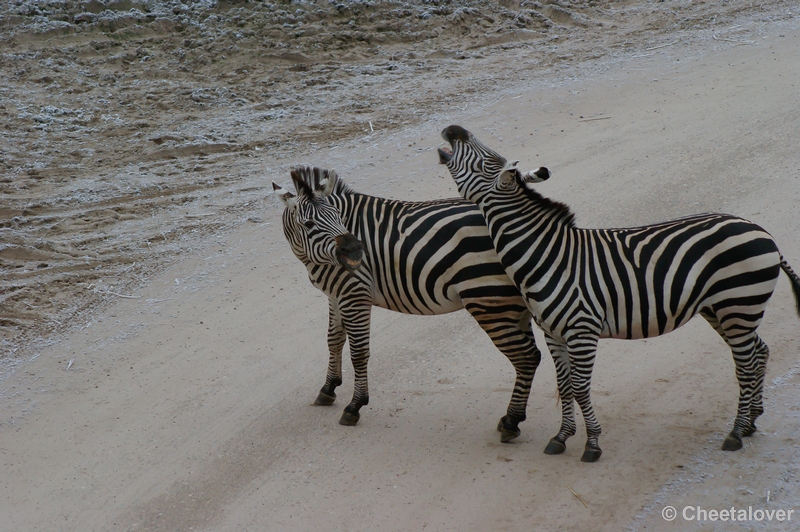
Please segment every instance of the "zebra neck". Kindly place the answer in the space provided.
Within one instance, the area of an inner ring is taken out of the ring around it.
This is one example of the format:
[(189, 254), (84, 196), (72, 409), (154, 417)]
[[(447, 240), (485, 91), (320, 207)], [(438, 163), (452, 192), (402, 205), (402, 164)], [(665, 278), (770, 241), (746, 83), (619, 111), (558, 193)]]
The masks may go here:
[(501, 262), (507, 273), (517, 285), (533, 288), (540, 284), (549, 282), (549, 277), (545, 274), (555, 262), (573, 262), (569, 259), (574, 253), (580, 230), (574, 226), (574, 215), (562, 205), (548, 200), (543, 202), (533, 201), (527, 197), (519, 197), (509, 201), (508, 196), (503, 196), (500, 201), (492, 199), (478, 204), (487, 222), (492, 240)]
[(339, 212), (344, 226), (352, 233), (358, 236), (360, 214), (364, 212), (373, 198), (369, 196), (357, 193), (348, 190), (345, 194), (340, 194), (336, 193), (329, 196), (329, 200), (336, 208)]
[(376, 225), (382, 220), (399, 217), (410, 202), (377, 197), (350, 191), (346, 194), (330, 195), (330, 200), (340, 213), (343, 224), (351, 233), (362, 239), (371, 239), (379, 230)]
[(369, 293), (369, 289), (364, 287), (370, 287), (369, 275), (366, 269), (361, 269), (354, 272), (349, 272), (342, 267), (328, 264), (324, 265), (307, 263), (306, 266), (309, 279), (312, 285), (330, 297), (338, 299), (345, 296), (353, 297), (358, 293)]

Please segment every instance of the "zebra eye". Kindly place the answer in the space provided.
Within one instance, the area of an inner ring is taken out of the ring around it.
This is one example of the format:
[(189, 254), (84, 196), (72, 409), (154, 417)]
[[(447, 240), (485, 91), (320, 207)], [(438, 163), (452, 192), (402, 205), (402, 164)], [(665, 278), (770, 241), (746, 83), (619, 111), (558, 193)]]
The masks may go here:
[(302, 223), (308, 230), (313, 229), (316, 225), (316, 223), (312, 220), (309, 219), (302, 222)]

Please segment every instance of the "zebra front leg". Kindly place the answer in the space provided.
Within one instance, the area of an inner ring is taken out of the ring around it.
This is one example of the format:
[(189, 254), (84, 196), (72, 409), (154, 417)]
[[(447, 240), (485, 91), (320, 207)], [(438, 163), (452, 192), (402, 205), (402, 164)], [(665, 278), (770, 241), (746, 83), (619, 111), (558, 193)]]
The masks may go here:
[(332, 405), (336, 398), (335, 388), (342, 384), (342, 354), (347, 335), (343, 325), (338, 303), (335, 298), (329, 298), (329, 316), (328, 337), (329, 359), (328, 367), (325, 384), (321, 389), (313, 405), (325, 406)]
[(349, 339), (351, 358), (354, 370), (354, 394), (352, 400), (344, 410), (340, 419), (339, 424), (347, 426), (353, 426), (357, 424), (360, 418), (359, 408), (369, 403), (369, 396), (367, 372), (367, 368), (369, 357), (369, 342), (371, 303), (361, 304), (356, 303), (345, 306), (343, 302), (340, 309), (343, 323)]
[(600, 458), (602, 451), (599, 446), (599, 437), (601, 433), (601, 427), (595, 416), (590, 396), (591, 379), (598, 341), (598, 336), (584, 333), (569, 339), (567, 348), (569, 353), (569, 358), (571, 373), (572, 390), (583, 415), (587, 434), (587, 440), (584, 452), (581, 458), (581, 462), (596, 462)]
[(544, 451), (546, 455), (562, 454), (566, 449), (566, 440), (576, 433), (573, 392), (571, 378), (571, 368), (568, 353), (565, 346), (555, 340), (545, 333), (545, 337), (555, 365), (557, 383), (562, 409), (562, 420), (561, 427), (557, 435), (551, 439)]

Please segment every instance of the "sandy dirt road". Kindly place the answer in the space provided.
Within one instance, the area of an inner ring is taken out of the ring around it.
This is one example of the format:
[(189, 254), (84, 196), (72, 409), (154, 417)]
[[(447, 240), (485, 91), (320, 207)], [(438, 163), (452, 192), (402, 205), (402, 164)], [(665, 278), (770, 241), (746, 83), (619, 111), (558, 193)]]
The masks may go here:
[[(324, 378), (326, 305), (284, 243), (279, 224), (280, 203), (270, 196), (263, 200), (263, 223), (246, 224), (201, 246), (63, 340), (31, 354), (31, 360), (2, 384), (5, 395), (0, 430), (0, 528), (7, 530), (603, 530), (699, 530), (697, 522), (662, 520), (662, 506), (696, 504), (711, 508), (746, 505), (800, 510), (800, 324), (788, 284), (782, 276), (760, 333), (771, 348), (765, 413), (758, 432), (738, 454), (718, 450), (735, 411), (737, 392), (730, 353), (707, 324), (697, 320), (672, 335), (644, 342), (601, 342), (592, 392), (603, 433), (604, 456), (596, 465), (579, 462), (584, 434), (580, 430), (561, 457), (543, 456), (542, 449), (559, 426), (553, 367), (547, 355), (537, 375), (521, 438), (502, 445), (494, 428), (511, 394), (512, 368), (464, 312), (430, 319), (375, 311), (370, 368), (372, 401), (355, 429), (336, 424), (353, 380), (345, 380), (336, 407), (310, 406)], [(772, 233), (790, 264), (800, 268), (800, 115), (796, 104), (800, 77), (800, 26), (790, 19), (755, 36), (752, 44), (710, 43), (708, 49), (676, 44), (622, 64), (578, 67), (569, 75), (498, 86), (490, 101), (449, 99), (425, 122), (402, 131), (372, 134), (329, 149), (319, 149), (264, 167), (262, 177), (288, 183), (288, 164), (311, 163), (333, 167), (359, 190), (398, 198), (421, 199), (455, 195), (454, 186), (435, 156), (441, 128), (459, 122), (503, 154), (522, 161), (521, 166), (549, 166), (555, 175), (538, 190), (572, 206), (582, 227), (642, 224), (703, 211), (731, 212), (756, 221)], [(705, 529), (794, 530), (797, 523), (705, 523)]]

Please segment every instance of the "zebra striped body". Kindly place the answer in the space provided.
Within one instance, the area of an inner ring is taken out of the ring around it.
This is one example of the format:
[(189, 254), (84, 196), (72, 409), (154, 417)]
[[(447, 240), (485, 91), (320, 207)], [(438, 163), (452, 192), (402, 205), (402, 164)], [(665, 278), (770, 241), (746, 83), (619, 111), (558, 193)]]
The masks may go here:
[[(706, 307), (716, 309), (718, 317), (742, 310), (729, 306), (732, 289), (738, 302), (746, 296), (751, 299), (746, 306), (764, 305), (775, 287), (779, 270), (780, 256), (773, 240), (764, 230), (752, 223), (734, 216), (722, 214), (702, 214), (655, 225), (625, 229), (581, 229), (565, 224), (553, 226), (550, 231), (542, 230), (544, 221), (530, 225), (525, 239), (510, 239), (505, 233), (498, 236), (498, 247), (506, 251), (507, 265), (528, 298), (535, 301), (541, 312), (537, 317), (552, 335), (581, 324), (592, 328), (599, 338), (640, 339), (669, 333), (684, 324)], [(537, 262), (544, 256), (556, 257), (549, 275), (543, 274)], [(527, 252), (515, 254), (510, 247)]]
[(336, 210), (344, 227), (362, 243), (364, 251), (361, 266), (352, 271), (331, 262), (311, 260), (296, 241), (314, 237), (305, 234), (292, 209), (287, 208), (283, 214), (284, 230), (296, 256), (306, 265), (310, 282), (329, 297), (329, 321), (328, 340), (330, 355), (326, 380), (316, 404), (331, 404), (335, 398), (335, 388), (342, 383), (341, 365), (342, 349), (348, 336), (355, 375), (355, 395), (343, 414), (341, 423), (351, 425), (358, 421), (360, 407), (368, 403), (367, 369), (371, 306), (377, 306), (405, 314), (434, 315), (466, 309), (489, 336), (497, 348), (510, 359), (516, 370), (516, 382), (507, 413), (498, 425), (503, 442), (519, 435), (518, 423), (524, 420), (531, 384), (541, 357), (531, 330), (530, 315), (521, 296), (499, 262), (481, 214), (475, 205), (460, 198), (423, 202), (404, 202), (363, 195), (352, 190), (331, 171), (301, 167), (291, 173), (297, 187), (300, 180)]
[(742, 447), (741, 438), (755, 432), (755, 419), (763, 412), (762, 395), (768, 349), (756, 333), (782, 268), (791, 278), (800, 313), (800, 279), (782, 258), (772, 237), (756, 224), (728, 214), (705, 214), (638, 228), (589, 230), (575, 227), (573, 215), (566, 206), (543, 197), (531, 189), (528, 184), (548, 179), (547, 169), (523, 174), (461, 127), (451, 126), (442, 133), (452, 146), (452, 152), (440, 150), (440, 161), (446, 164), (462, 195), (480, 207), (502, 264), (523, 295), (535, 321), (541, 326), (556, 364), (563, 415), (561, 430), (545, 451), (552, 454), (563, 452), (566, 439), (575, 432), (573, 394), (583, 412), (588, 436), (583, 461), (596, 461), (601, 453), (598, 443), (600, 430), (589, 397), (591, 374), (599, 338), (635, 339), (660, 335), (674, 330), (700, 313), (732, 349), (741, 394), (734, 428), (722, 448), (730, 451)]

